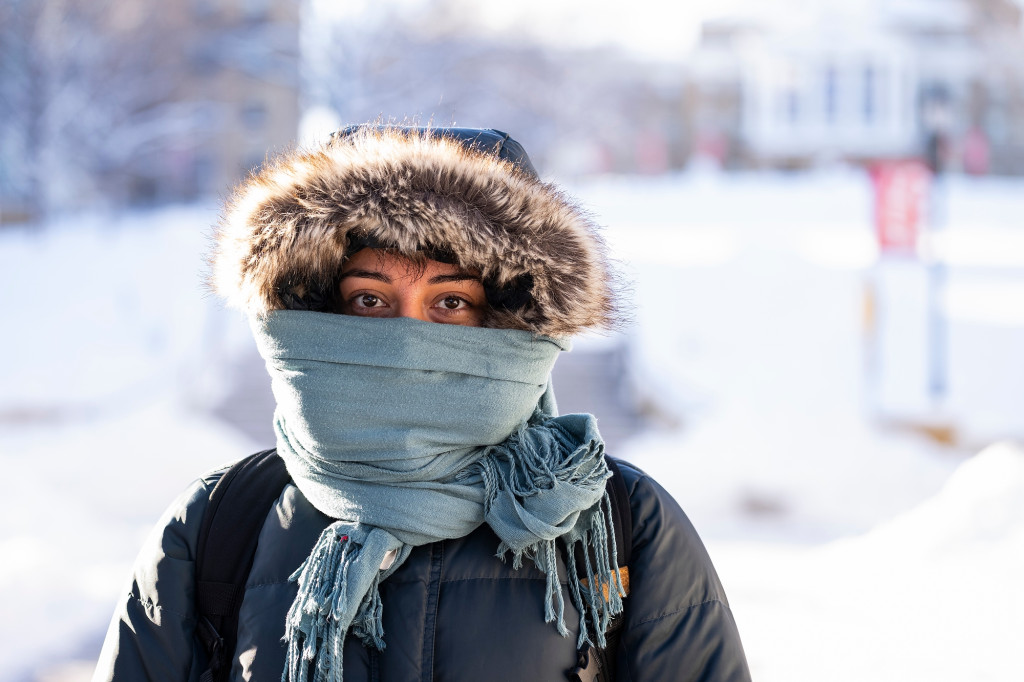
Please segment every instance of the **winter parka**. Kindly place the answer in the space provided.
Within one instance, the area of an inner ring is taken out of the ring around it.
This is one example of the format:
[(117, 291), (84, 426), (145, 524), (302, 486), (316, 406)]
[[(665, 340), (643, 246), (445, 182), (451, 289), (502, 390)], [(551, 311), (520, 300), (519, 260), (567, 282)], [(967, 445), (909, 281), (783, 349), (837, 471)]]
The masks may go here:
[[(613, 327), (618, 323), (612, 277), (602, 241), (590, 217), (558, 189), (539, 180), (521, 148), (506, 135), (492, 131), (456, 131), (451, 134), (369, 128), (346, 132), (324, 148), (288, 154), (244, 182), (229, 202), (218, 231), (212, 278), (215, 289), (253, 318), (286, 308), (338, 313), (339, 280), (345, 259), (362, 247), (383, 248), (413, 259), (425, 255), (479, 274), (488, 304), (481, 326), (524, 330), (551, 336), (571, 336), (588, 329)], [(546, 576), (528, 561), (518, 569), (494, 556), (500, 540), (485, 523), (467, 536), (415, 547), (407, 561), (380, 584), (385, 649), (367, 649), (351, 633), (344, 644), (343, 667), (346, 682), (367, 681), (563, 680), (575, 664), (578, 618), (560, 565), (568, 638), (544, 619)], [(628, 594), (616, 664), (617, 680), (746, 682), (750, 677), (739, 637), (725, 594), (700, 539), (676, 502), (652, 479), (627, 463), (622, 465), (633, 521)], [(199, 479), (172, 505), (139, 556), (130, 588), (118, 606), (93, 681), (197, 682), (207, 665), (196, 635), (195, 567), (198, 536), (210, 493), (223, 471)], [(300, 566), (331, 519), (315, 509), (296, 486), (289, 483), (264, 520), (242, 603), (231, 680), (281, 680), (285, 657), (285, 617), (298, 589), (288, 578)]]
[[(408, 561), (381, 586), (386, 646), (381, 652), (366, 648), (352, 635), (345, 643), (344, 666), (346, 682), (525, 680), (563, 681), (576, 661), (576, 613), (563, 583), (570, 637), (563, 638), (543, 617), (544, 575), (527, 561), (518, 571), (494, 557), (499, 540), (485, 524), (467, 537), (416, 547)], [(624, 627), (615, 665), (618, 681), (744, 682), (750, 679), (740, 639), (728, 602), (704, 546), (682, 510), (664, 489), (638, 469), (622, 461), (633, 521), (633, 544)], [(196, 637), (194, 570), (199, 529), (209, 494), (222, 470), (196, 481), (168, 510), (138, 557), (131, 586), (117, 607), (93, 681), (197, 682), (207, 663)], [(294, 485), (288, 485), (265, 519), (240, 612), (238, 639), (230, 680), (278, 681), (285, 664), (284, 617), (298, 589), (287, 578), (299, 566), (330, 519), (313, 508)]]

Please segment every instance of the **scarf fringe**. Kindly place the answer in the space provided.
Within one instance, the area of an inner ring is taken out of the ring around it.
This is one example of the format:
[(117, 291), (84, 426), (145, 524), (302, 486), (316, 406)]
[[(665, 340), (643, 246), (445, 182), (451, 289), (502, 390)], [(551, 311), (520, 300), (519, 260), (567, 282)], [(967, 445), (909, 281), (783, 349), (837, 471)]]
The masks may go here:
[[(618, 549), (616, 545), (610, 497), (605, 493), (598, 505), (583, 513), (576, 530), (560, 538), (565, 553), (569, 591), (574, 605), (579, 615), (578, 649), (587, 644), (600, 648), (606, 647), (605, 633), (612, 618), (623, 612), (623, 599), (627, 594), (618, 569)], [(557, 552), (555, 539), (536, 543), (518, 552), (512, 552), (512, 565), (514, 570), (521, 568), (524, 557), (532, 559), (534, 565), (546, 575), (545, 610), (545, 622), (554, 622), (558, 632), (564, 637), (569, 635), (564, 618), (564, 600), (557, 568)], [(503, 541), (499, 546), (497, 556), (504, 561), (511, 549)], [(583, 556), (584, 576), (578, 574), (576, 554)]]
[(349, 586), (349, 568), (360, 557), (362, 546), (347, 535), (347, 526), (337, 522), (324, 530), (306, 561), (288, 579), (299, 583), (298, 593), (286, 617), (285, 639), (288, 644), (285, 669), (282, 675), (282, 682), (308, 682), (311, 663), (314, 670), (312, 682), (343, 682), (342, 662), (345, 636), (351, 630), (365, 645), (383, 649), (382, 603), (379, 592), (379, 574), (375, 576), (355, 613), (346, 611)]
[[(511, 552), (513, 569), (520, 569), (526, 557), (545, 575), (544, 617), (564, 637), (570, 636), (565, 621), (565, 601), (558, 569), (559, 551), (563, 551), (569, 594), (579, 615), (578, 645), (606, 646), (605, 632), (612, 618), (622, 612), (625, 590), (618, 572), (611, 503), (604, 484), (610, 475), (603, 456), (603, 445), (591, 415), (569, 415), (522, 429), (500, 445), (488, 447), (480, 459), (456, 478), (466, 485), (483, 485), (483, 518), (502, 539), (496, 554), (504, 561)], [(395, 543), (409, 548), (385, 529), (339, 520), (324, 530), (306, 561), (289, 578), (300, 586), (286, 618), (287, 659), (281, 682), (308, 682), (312, 670), (312, 682), (341, 682), (344, 642), (348, 631), (359, 637), (364, 645), (383, 649), (382, 604), (379, 591), (381, 555)], [(387, 538), (383, 542), (377, 531), (383, 531)]]

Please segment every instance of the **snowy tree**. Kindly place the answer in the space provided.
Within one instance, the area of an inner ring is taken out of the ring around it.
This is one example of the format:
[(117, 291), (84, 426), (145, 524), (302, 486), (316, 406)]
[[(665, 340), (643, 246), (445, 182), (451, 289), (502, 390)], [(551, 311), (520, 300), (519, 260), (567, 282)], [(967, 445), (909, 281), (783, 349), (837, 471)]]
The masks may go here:
[(99, 195), (114, 203), (126, 200), (127, 179), (169, 136), (180, 135), (195, 127), (195, 107), (175, 100), (174, 95), (180, 84), (174, 64), (165, 56), (180, 51), (173, 34), (154, 14), (160, 6), (153, 3), (118, 4), (101, 0), (13, 0), (0, 11), (0, 92), (0, 149), (4, 170), (4, 195), (22, 203), (39, 215), (94, 202)]
[[(153, 0), (9, 0), (0, 8), (0, 199), (23, 206), (39, 217), (51, 212), (95, 204), (121, 205), (134, 200), (180, 198), (185, 189), (167, 187), (168, 165), (215, 140), (220, 129), (234, 123), (247, 83), (272, 82), (297, 91), (297, 31), (295, 23), (241, 13), (230, 14), (215, 6), (209, 13), (190, 3), (164, 3)], [(230, 71), (232, 91), (223, 91), (218, 76)], [(220, 115), (227, 106), (231, 115)]]
[[(319, 17), (304, 28), (304, 91), (307, 106), (328, 107), (344, 122), (381, 120), (385, 122), (496, 127), (509, 131), (525, 145), (540, 168), (550, 168), (549, 159), (562, 146), (578, 144), (606, 151), (609, 166), (619, 161), (627, 170), (632, 162), (629, 150), (639, 114), (636, 90), (648, 89), (651, 71), (612, 49), (569, 50), (538, 44), (518, 34), (497, 35), (481, 28), (466, 12), (465, 6), (452, 0), (430, 0), (390, 12), (382, 11), (330, 21)], [(673, 112), (662, 110), (658, 124), (672, 125)]]

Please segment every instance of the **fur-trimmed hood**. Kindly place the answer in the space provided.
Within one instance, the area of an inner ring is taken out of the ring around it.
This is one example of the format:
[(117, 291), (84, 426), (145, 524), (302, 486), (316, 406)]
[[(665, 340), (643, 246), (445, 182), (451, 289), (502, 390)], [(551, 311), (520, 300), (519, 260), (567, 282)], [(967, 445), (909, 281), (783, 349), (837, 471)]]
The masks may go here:
[(212, 263), (214, 289), (234, 305), (257, 317), (273, 310), (300, 307), (332, 311), (342, 265), (356, 242), (379, 244), (408, 256), (441, 251), (461, 267), (480, 271), (492, 309), (484, 319), (484, 326), (525, 329), (553, 336), (569, 336), (591, 328), (610, 328), (616, 323), (612, 276), (602, 241), (590, 217), (555, 186), (541, 182), (529, 170), (499, 158), (495, 153), (446, 136), (443, 130), (422, 132), (396, 128), (362, 127), (313, 151), (296, 151), (283, 155), (243, 182), (229, 201), (217, 231)]

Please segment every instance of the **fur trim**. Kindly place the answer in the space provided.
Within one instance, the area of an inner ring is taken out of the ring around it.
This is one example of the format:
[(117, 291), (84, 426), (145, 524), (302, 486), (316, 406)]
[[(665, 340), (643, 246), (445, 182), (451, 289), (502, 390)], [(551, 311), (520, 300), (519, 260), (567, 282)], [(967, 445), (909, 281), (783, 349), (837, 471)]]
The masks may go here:
[(525, 329), (553, 336), (570, 336), (587, 329), (614, 327), (612, 278), (603, 243), (592, 220), (562, 192), (490, 154), (472, 149), (440, 135), (419, 136), (395, 129), (366, 129), (312, 151), (295, 151), (284, 155), (241, 183), (227, 205), (216, 235), (216, 247), (211, 259), (213, 287), (232, 304), (255, 316), (286, 307), (292, 298), (335, 294), (350, 238), (369, 238), (391, 246), (400, 253), (413, 256), (424, 248), (447, 249), (461, 267), (478, 270), (487, 286), (500, 288), (532, 281), (529, 300), (520, 309), (495, 306), (484, 326)]

